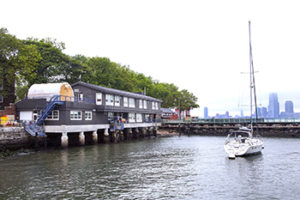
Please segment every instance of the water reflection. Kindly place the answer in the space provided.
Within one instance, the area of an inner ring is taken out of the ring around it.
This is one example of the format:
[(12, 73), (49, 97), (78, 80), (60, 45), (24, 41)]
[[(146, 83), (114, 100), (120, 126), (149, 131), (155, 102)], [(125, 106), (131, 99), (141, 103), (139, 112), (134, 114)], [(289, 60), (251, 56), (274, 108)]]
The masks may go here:
[[(295, 199), (300, 196), (296, 181), (300, 179), (299, 155), (300, 149), (297, 140), (283, 140), (265, 139), (266, 148), (262, 154), (249, 157), (239, 157), (234, 160), (229, 160), (223, 148), (224, 138), (218, 137), (183, 137), (164, 138), (153, 140), (143, 140), (114, 144), (98, 145), (79, 147), (56, 151), (49, 151), (14, 157), (0, 162), (0, 199), (113, 199), (273, 199)], [(286, 147), (277, 150), (279, 143)]]

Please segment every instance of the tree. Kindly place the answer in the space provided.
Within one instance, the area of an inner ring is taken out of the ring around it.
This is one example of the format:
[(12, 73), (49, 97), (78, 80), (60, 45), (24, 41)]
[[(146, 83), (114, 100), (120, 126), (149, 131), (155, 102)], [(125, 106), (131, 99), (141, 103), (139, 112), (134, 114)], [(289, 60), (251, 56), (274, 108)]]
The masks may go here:
[(172, 108), (180, 106), (181, 110), (200, 107), (197, 103), (197, 98), (191, 93), (186, 90), (179, 91), (178, 87), (173, 84), (163, 83), (154, 80), (149, 76), (132, 71), (128, 66), (121, 66), (120, 64), (113, 62), (108, 58), (102, 57), (94, 57), (90, 58), (82, 55), (68, 56), (62, 52), (65, 48), (65, 44), (52, 39), (44, 39), (40, 40), (31, 38), (22, 41), (7, 33), (7, 29), (0, 29), (0, 67), (2, 78), (7, 77), (14, 77), (9, 79), (13, 84), (16, 80), (17, 86), (16, 93), (21, 98), (26, 94), (29, 87), (35, 83), (62, 82), (68, 82), (72, 84), (80, 80), (94, 84), (132, 92), (143, 92), (146, 90), (147, 95), (163, 100), (162, 107)]
[(183, 91), (182, 89), (177, 97), (180, 110), (188, 110), (192, 108), (198, 108), (199, 106), (196, 102), (198, 101), (197, 97), (193, 95), (193, 94), (189, 92), (185, 89)]
[(69, 56), (68, 56), (61, 51), (65, 48), (64, 43), (58, 43), (54, 40), (48, 39), (44, 39), (40, 40), (31, 38), (23, 41), (27, 45), (34, 45), (38, 51), (41, 57), (40, 62), (36, 66), (34, 71), (37, 75), (34, 77), (27, 77), (27, 81), (29, 85), (36, 83), (59, 82), (66, 79), (64, 72), (66, 72), (69, 66), (70, 60)]
[(6, 96), (9, 89), (14, 92), (14, 88), (15, 82), (19, 85), (23, 83), (25, 79), (29, 78), (33, 78), (37, 75), (34, 72), (35, 67), (41, 59), (41, 57), (34, 45), (27, 45), (25, 44), (14, 36), (9, 34), (6, 28), (0, 28), (0, 69), (2, 77), (0, 77), (5, 83), (10, 88), (3, 92)]

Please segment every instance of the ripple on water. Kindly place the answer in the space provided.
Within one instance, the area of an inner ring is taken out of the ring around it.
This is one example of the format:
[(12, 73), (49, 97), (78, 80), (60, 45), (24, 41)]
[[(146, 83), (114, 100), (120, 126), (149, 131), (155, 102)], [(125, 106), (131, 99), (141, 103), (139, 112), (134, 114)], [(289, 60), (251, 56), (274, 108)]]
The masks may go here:
[(0, 199), (47, 199), (51, 198), (60, 199), (296, 199), (300, 196), (300, 192), (297, 186), (300, 179), (300, 155), (299, 139), (292, 140), (288, 139), (272, 139), (266, 138), (264, 142), (266, 147), (262, 155), (232, 160), (227, 159), (223, 147), (225, 137), (172, 137), (152, 140), (144, 140), (108, 145), (100, 145), (72, 148), (67, 150), (39, 152), (34, 154), (24, 155), (1, 161), (0, 166)]

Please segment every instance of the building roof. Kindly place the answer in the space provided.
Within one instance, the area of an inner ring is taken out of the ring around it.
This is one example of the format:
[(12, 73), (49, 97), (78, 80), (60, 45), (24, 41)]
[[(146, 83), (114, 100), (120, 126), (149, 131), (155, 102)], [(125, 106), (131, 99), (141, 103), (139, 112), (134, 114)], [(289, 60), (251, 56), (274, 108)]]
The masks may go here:
[(69, 96), (73, 97), (74, 95), (72, 88), (67, 82), (62, 82), (64, 83), (50, 83), (34, 84), (30, 87), (28, 91), (28, 95), (27, 95), (29, 99), (38, 99), (45, 98), (48, 100), (55, 95)]
[(147, 100), (152, 101), (162, 102), (163, 101), (152, 97), (141, 94), (134, 93), (126, 91), (114, 89), (113, 88), (109, 88), (92, 84), (87, 83), (79, 81), (73, 84), (72, 83), (72, 87), (79, 85), (83, 86), (99, 91), (106, 93), (119, 95), (122, 96), (130, 97), (134, 98)]
[(172, 114), (176, 112), (174, 112), (170, 109), (168, 108), (162, 108), (160, 109), (162, 113), (168, 113)]

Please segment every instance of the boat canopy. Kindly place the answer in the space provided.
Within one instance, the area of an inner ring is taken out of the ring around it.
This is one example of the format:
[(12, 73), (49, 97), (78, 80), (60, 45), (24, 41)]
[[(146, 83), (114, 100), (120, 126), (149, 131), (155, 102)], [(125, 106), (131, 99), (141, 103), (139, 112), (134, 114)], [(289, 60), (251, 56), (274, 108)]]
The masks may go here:
[(71, 97), (70, 100), (74, 97), (74, 93), (72, 88), (70, 84), (66, 82), (62, 82), (64, 83), (52, 83), (38, 84), (34, 84), (29, 88), (28, 93), (28, 99), (47, 99), (48, 102), (53, 96), (60, 95), (66, 97)]

